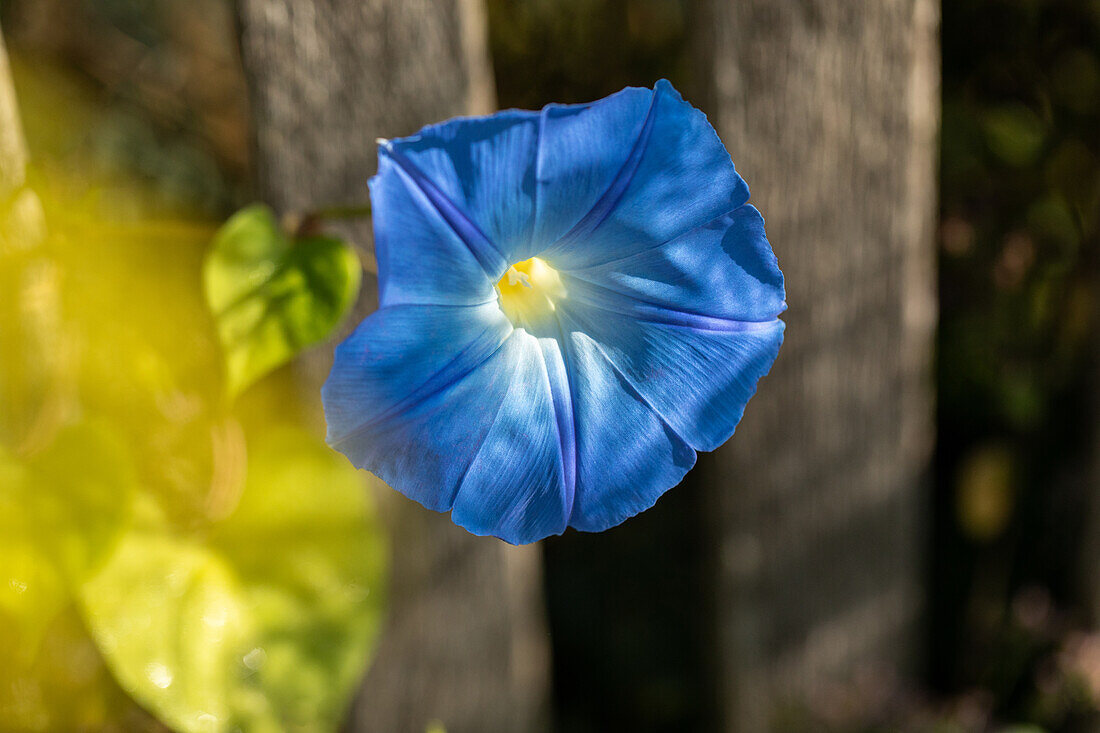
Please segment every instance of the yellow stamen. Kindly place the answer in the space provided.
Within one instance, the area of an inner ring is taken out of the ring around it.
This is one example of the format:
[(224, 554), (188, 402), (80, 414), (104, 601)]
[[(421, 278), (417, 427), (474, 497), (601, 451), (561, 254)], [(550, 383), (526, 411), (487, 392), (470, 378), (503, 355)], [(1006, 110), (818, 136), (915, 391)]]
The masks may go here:
[(548, 319), (556, 309), (556, 303), (566, 297), (566, 290), (559, 274), (543, 260), (536, 257), (512, 265), (497, 284), (501, 309), (516, 328), (524, 328), (533, 333), (544, 328)]

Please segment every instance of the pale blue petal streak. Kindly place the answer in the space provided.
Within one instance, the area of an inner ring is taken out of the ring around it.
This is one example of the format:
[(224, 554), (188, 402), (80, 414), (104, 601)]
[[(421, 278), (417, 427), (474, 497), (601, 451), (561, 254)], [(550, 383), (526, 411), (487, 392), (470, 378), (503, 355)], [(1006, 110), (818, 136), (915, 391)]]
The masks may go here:
[(565, 330), (576, 425), (577, 455), (577, 484), (570, 525), (584, 531), (603, 531), (652, 506), (665, 491), (678, 483), (695, 462), (696, 454), (651, 408), (621, 373), (615, 369), (592, 338), (582, 332)]
[(476, 307), (401, 306), (384, 308), (367, 318), (354, 335), (338, 347), (333, 370), (322, 391), (331, 442), (358, 467), (367, 469), (407, 496), (436, 511), (453, 509), (452, 520), (476, 534), (491, 534), (513, 543), (527, 543), (564, 530), (572, 504), (572, 415), (560, 422), (543, 349), (547, 346), (525, 332), (513, 330), (494, 305)]
[[(563, 444), (570, 453), (574, 442), (570, 425), (568, 435), (561, 435), (563, 424), (557, 418), (552, 382), (557, 377), (548, 371), (543, 348), (558, 349), (556, 342), (544, 343), (522, 330), (516, 330), (493, 362), (471, 378), (486, 394), (502, 393), (502, 399), (480, 449), (468, 467), (454, 500), (452, 518), (455, 523), (478, 535), (492, 535), (514, 544), (530, 543), (549, 535), (562, 533), (566, 528), (573, 500), (571, 455), (563, 456)], [(462, 413), (452, 412), (449, 418), (462, 421)]]

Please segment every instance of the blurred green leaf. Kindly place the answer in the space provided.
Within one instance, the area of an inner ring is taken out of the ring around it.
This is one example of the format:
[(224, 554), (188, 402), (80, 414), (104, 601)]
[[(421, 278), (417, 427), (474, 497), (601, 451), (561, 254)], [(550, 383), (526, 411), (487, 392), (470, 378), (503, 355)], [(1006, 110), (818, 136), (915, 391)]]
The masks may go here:
[(1066, 50), (1056, 61), (1052, 74), (1051, 86), (1055, 96), (1061, 103), (1070, 109), (1082, 114), (1088, 114), (1096, 111), (1100, 89), (1100, 64), (1094, 53), (1082, 48)]
[(138, 700), (171, 726), (183, 731), (320, 731), (336, 729), (364, 669), (382, 620), (387, 552), (385, 540), (368, 502), (361, 474), (309, 434), (284, 428), (262, 438), (251, 449), (248, 480), (235, 510), (202, 536), (177, 536), (154, 522), (131, 531), (102, 571), (84, 586), (83, 605), (86, 621), (117, 679)]
[(1057, 244), (1066, 252), (1072, 252), (1078, 245), (1081, 233), (1072, 213), (1062, 197), (1057, 194), (1049, 194), (1030, 205), (1027, 211), (1027, 222), (1032, 231)]
[(204, 280), (207, 302), (216, 319), (227, 365), (229, 393), (235, 396), (260, 377), (294, 357), (300, 351), (329, 337), (355, 302), (361, 280), (361, 266), (353, 250), (338, 239), (326, 237), (304, 237), (294, 240), (283, 233), (269, 208), (254, 204), (231, 217), (215, 236), (204, 265)]
[[(11, 521), (4, 521), (4, 530), (0, 537), (0, 605), (0, 618), (5, 627), (14, 626), (17, 648), (10, 650), (23, 662), (31, 660), (35, 655), (44, 633), (50, 622), (65, 605), (68, 597), (63, 579), (56, 566), (31, 543), (25, 525), (13, 530)], [(7, 500), (0, 500), (0, 505), (7, 504)]]
[(1011, 450), (1006, 446), (999, 444), (988, 444), (973, 450), (961, 464), (956, 485), (955, 507), (957, 520), (964, 533), (972, 540), (980, 542), (989, 542), (1002, 534), (1010, 521), (1014, 507), (1016, 470)]
[(1043, 144), (1045, 134), (1044, 125), (1037, 115), (1023, 105), (1013, 105), (992, 110), (985, 115), (983, 122), (987, 143), (992, 152), (1011, 166), (1023, 167), (1034, 161)]
[(72, 586), (81, 582), (111, 551), (129, 516), (134, 484), (130, 461), (123, 446), (104, 425), (82, 424), (64, 429), (47, 449), (24, 463), (5, 452), (0, 452), (0, 569), (0, 616), (5, 614), (19, 627), (23, 658), (33, 657), (45, 628), (68, 602)]
[(84, 614), (98, 646), (122, 687), (169, 725), (184, 731), (211, 731), (229, 729), (233, 688), (241, 675), (241, 662), (232, 658), (246, 644), (245, 607), (241, 589), (227, 563), (204, 546), (174, 537), (168, 533), (140, 529), (129, 533), (108, 565), (84, 588)]
[(4, 663), (0, 665), (0, 729), (8, 733), (58, 733), (70, 731), (144, 733), (165, 733), (166, 729), (126, 696), (111, 676), (73, 606), (69, 605), (50, 624), (33, 658), (6, 653), (22, 646), (21, 629), (0, 624), (0, 649), (5, 650)]
[(51, 446), (30, 460), (31, 492), (24, 504), (35, 518), (34, 530), (39, 542), (55, 560), (71, 583), (79, 583), (105, 559), (130, 517), (136, 482), (130, 455), (109, 426), (98, 423), (85, 423), (62, 430)]

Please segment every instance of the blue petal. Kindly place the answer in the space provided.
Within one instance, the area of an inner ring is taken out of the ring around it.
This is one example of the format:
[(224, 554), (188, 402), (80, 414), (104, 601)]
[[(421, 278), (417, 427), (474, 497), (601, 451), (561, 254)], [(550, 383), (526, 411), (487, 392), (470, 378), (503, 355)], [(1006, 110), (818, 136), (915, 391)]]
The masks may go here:
[(455, 523), (478, 535), (492, 535), (514, 544), (528, 543), (565, 531), (573, 502), (572, 470), (574, 465), (572, 423), (567, 394), (556, 400), (554, 392), (566, 387), (558, 344), (551, 339), (537, 339), (522, 330), (516, 330), (495, 362), (471, 377), (487, 393), (504, 392), (491, 427), (466, 472), (454, 500), (452, 518)]
[(662, 79), (653, 89), (627, 88), (595, 103), (579, 105), (548, 105), (540, 113), (510, 110), (488, 117), (461, 118), (423, 128), (416, 135), (386, 142), (380, 152), (394, 157), (422, 190), (437, 192), (444, 207), (465, 219), (484, 241), (479, 248), (496, 250), (480, 258), (492, 278), (499, 278), (497, 252), (508, 265), (535, 255), (554, 258), (563, 268), (587, 266), (664, 242), (746, 202), (749, 192), (704, 114), (684, 101), (672, 85)]
[(556, 242), (578, 224), (587, 213), (593, 210), (613, 185), (636, 147), (652, 105), (653, 90), (629, 87), (602, 100), (583, 105), (549, 105), (541, 112), (538, 159), (538, 214), (533, 234), (534, 254)]
[(746, 204), (662, 245), (583, 270), (571, 272), (569, 277), (583, 280), (659, 308), (739, 321), (771, 321), (785, 309), (784, 281), (775, 256), (766, 238), (763, 219), (755, 207)]
[(472, 307), (424, 306), (407, 305), (383, 307), (366, 318), (351, 336), (337, 347), (331, 374), (322, 389), (329, 443), (339, 448), (357, 462), (352, 453), (359, 450), (359, 435), (366, 429), (412, 407), (460, 380), (483, 364), (498, 350), (513, 330), (496, 303)]
[(564, 530), (572, 502), (573, 433), (562, 367), (548, 367), (548, 355), (560, 360), (555, 341), (539, 341), (522, 330), (514, 331), (494, 305), (478, 307), (402, 306), (384, 308), (368, 318), (353, 335), (338, 348), (333, 370), (322, 392), (329, 429), (329, 441), (359, 467), (369, 470), (393, 487), (432, 510), (443, 511), (453, 508), (452, 520), (476, 534), (491, 534), (513, 543), (527, 543)]
[[(621, 168), (596, 204), (557, 242), (541, 255), (560, 269), (580, 269), (660, 245), (742, 205), (748, 198), (748, 189), (705, 115), (684, 101), (672, 85), (662, 79), (654, 87), (646, 117)], [(565, 150), (541, 153), (545, 157), (562, 156), (566, 162), (580, 168), (589, 164), (583, 157)], [(616, 149), (622, 146), (621, 136), (610, 135), (608, 144)], [(605, 108), (598, 102), (591, 107), (593, 112)]]
[[(382, 146), (381, 152), (400, 156), (427, 180), (476, 227), (511, 264), (532, 256), (530, 249), (535, 208), (535, 179), (539, 116), (537, 112), (510, 110), (488, 117), (460, 118), (423, 128), (414, 136), (390, 141)], [(501, 273), (489, 272), (498, 279)]]
[(572, 281), (568, 307), (558, 309), (566, 328), (589, 334), (629, 383), (687, 444), (697, 450), (712, 451), (731, 437), (749, 399), (755, 392), (757, 380), (769, 371), (783, 338), (783, 321), (743, 322), (662, 309), (574, 281)]
[(610, 363), (599, 346), (586, 334), (574, 331), (566, 334), (577, 441), (577, 483), (570, 525), (583, 531), (603, 531), (652, 506), (665, 491), (678, 483), (695, 462), (696, 454), (652, 409), (620, 372)]
[(502, 382), (487, 391), (483, 370), (492, 370), (496, 355), (472, 373), (477, 377), (460, 379), (400, 410), (389, 413), (361, 426), (342, 441), (330, 441), (333, 446), (345, 454), (355, 466), (371, 471), (390, 486), (429, 509), (436, 511), (450, 511), (467, 470), (491, 429), (497, 412), (508, 407), (504, 403), (507, 382)]
[(382, 307), (405, 304), (473, 305), (495, 299), (494, 283), (475, 254), (440, 213), (425, 193), (411, 181), (408, 175), (390, 156), (382, 155), (379, 160), (379, 172), (370, 182), (375, 238), (375, 248), (379, 271), (379, 296)]

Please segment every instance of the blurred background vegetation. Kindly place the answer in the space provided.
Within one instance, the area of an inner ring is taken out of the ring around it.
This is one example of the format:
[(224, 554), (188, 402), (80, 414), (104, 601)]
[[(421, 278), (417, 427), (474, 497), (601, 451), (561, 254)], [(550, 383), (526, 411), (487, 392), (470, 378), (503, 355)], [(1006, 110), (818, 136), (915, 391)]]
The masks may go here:
[(31, 159), (27, 182), (41, 206), (44, 228), (29, 242), (10, 237), (0, 245), (0, 560), (5, 577), (0, 589), (0, 729), (18, 731), (258, 730), (331, 729), (339, 725), (367, 662), (383, 616), (387, 547), (360, 475), (324, 445), (318, 401), (300, 398), (286, 372), (268, 378), (236, 402), (228, 397), (215, 324), (203, 300), (202, 263), (218, 225), (243, 198), (248, 157), (246, 115), (228, 8), (222, 3), (46, 2), (2, 5), (2, 26), (11, 39), (13, 72)]
[[(277, 730), (306, 719), (337, 721), (363, 666), (380, 618), (385, 550), (358, 478), (323, 449), (318, 399), (298, 393), (289, 369), (278, 370), (231, 403), (225, 400), (216, 329), (201, 300), (201, 260), (219, 222), (248, 201), (251, 179), (248, 113), (230, 11), (217, 0), (155, 3), (132, 0), (2, 0), (0, 10), (33, 165), (28, 175), (45, 211), (45, 244), (0, 260), (0, 484), (37, 471), (63, 482), (66, 466), (80, 466), (82, 507), (44, 505), (21, 525), (31, 494), (0, 497), (0, 558), (41, 580), (39, 597), (0, 587), (0, 674), (0, 730), (156, 730), (188, 706), (162, 695), (169, 664), (214, 670), (221, 710), (209, 712)], [(938, 414), (924, 676), (874, 716), (853, 702), (838, 716), (810, 710), (806, 730), (968, 730), (1016, 724), (1015, 730), (1093, 730), (1100, 722), (1100, 649), (1094, 593), (1100, 553), (1089, 553), (1099, 419), (1100, 3), (1088, 0), (947, 0), (943, 5), (939, 253), (940, 317), (936, 364)], [(547, 542), (547, 591), (555, 659), (555, 717), (563, 730), (692, 728), (701, 725), (705, 665), (692, 655), (697, 610), (674, 600), (691, 595), (694, 548), (682, 497), (673, 492), (657, 511), (634, 520), (595, 556), (562, 538)], [(549, 101), (584, 101), (665, 75), (691, 93), (691, 5), (685, 0), (489, 0), (491, 44), (500, 106), (537, 107)], [(208, 643), (214, 655), (133, 669), (128, 644), (176, 650), (171, 634), (199, 634), (210, 607), (230, 611)], [(184, 576), (159, 610), (129, 607), (126, 592), (159, 562), (178, 563)], [(39, 537), (42, 526), (69, 527), (107, 503), (102, 526), (72, 530), (77, 540)], [(120, 641), (140, 613), (166, 614), (172, 623)], [(641, 556), (665, 582), (658, 593), (625, 570)], [(292, 489), (289, 477), (330, 494), (322, 510)], [(102, 484), (131, 486), (124, 494), (104, 497)]]
[(1098, 526), (1089, 518), (1096, 492), (1098, 280), (1100, 208), (1100, 9), (1095, 2), (944, 2), (943, 31), (943, 112), (940, 177), (940, 322), (937, 364), (938, 405), (936, 531), (933, 541), (930, 678), (940, 690), (970, 689), (1001, 719), (1032, 721), (1051, 728), (1096, 726), (1097, 673), (1096, 603), (1097, 557), (1088, 551)]

